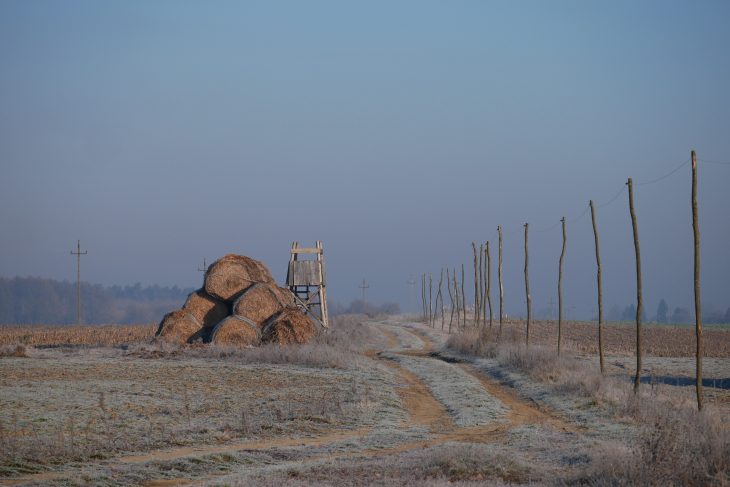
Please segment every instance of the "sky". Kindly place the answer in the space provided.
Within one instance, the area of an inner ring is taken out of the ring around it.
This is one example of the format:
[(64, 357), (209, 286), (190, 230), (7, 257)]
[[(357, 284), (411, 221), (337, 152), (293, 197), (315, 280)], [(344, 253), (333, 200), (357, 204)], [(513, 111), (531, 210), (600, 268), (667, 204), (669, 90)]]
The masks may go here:
[(82, 280), (105, 284), (152, 284), (200, 287), (198, 267), (227, 253), (240, 253), (264, 261), (280, 281), (284, 279), (291, 241), (324, 243), (330, 300), (346, 303), (360, 295), (359, 283), (366, 278), (368, 302), (397, 301), (407, 310), (418, 307), (406, 281), (425, 273), (471, 264), (471, 242), (490, 242), (496, 260), (496, 225), (503, 225), (506, 314), (524, 314), (524, 223), (530, 223), (530, 287), (535, 311), (556, 300), (557, 269), (561, 243), (560, 217), (568, 218), (564, 294), (575, 317), (588, 316), (596, 309), (593, 237), (587, 207), (590, 198), (598, 203), (597, 217), (602, 247), (605, 307), (635, 301), (635, 265), (625, 181), (634, 178), (647, 313), (652, 316), (661, 297), (673, 308), (692, 304), (692, 246), (689, 165), (650, 185), (688, 160), (692, 148), (698, 152), (703, 301), (720, 309), (730, 307), (730, 259), (727, 255), (730, 165), (704, 161), (730, 162), (730, 3), (722, 1), (552, 1), (367, 1), (113, 2), (4, 0), (0, 7), (0, 274), (75, 280), (75, 260), (69, 253), (82, 240)]

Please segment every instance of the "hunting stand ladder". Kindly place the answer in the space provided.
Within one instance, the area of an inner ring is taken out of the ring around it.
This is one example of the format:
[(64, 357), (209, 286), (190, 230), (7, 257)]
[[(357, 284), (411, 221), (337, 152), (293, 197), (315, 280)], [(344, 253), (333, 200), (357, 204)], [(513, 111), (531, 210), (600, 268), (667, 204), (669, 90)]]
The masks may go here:
[[(315, 248), (299, 247), (298, 241), (292, 243), (287, 274), (287, 286), (295, 297), (297, 305), (319, 324), (325, 328), (329, 328), (328, 310), (326, 296), (326, 276), (322, 242), (317, 240)], [(316, 259), (300, 260), (299, 255), (316, 254)]]

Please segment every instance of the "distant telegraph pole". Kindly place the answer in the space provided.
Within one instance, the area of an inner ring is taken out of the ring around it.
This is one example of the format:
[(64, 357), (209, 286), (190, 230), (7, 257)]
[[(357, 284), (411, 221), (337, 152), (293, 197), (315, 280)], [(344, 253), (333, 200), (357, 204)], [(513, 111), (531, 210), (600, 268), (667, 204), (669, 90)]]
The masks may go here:
[(409, 299), (409, 311), (415, 311), (414, 305), (415, 295), (415, 288), (416, 282), (412, 275), (407, 282), (406, 280), (406, 283), (410, 286)]
[(196, 269), (200, 272), (206, 272), (207, 268), (206, 261), (204, 258), (202, 268), (200, 268)]
[(365, 279), (363, 279), (362, 284), (358, 285), (360, 286), (358, 287), (362, 289), (362, 295), (363, 307), (365, 307), (366, 300), (365, 297), (365, 292), (370, 286), (367, 284)]
[(77, 324), (81, 324), (81, 304), (80, 281), (80, 260), (82, 255), (88, 254), (88, 251), (80, 251), (80, 240), (77, 240), (77, 248), (76, 252), (70, 251), (71, 255), (76, 255), (77, 259)]

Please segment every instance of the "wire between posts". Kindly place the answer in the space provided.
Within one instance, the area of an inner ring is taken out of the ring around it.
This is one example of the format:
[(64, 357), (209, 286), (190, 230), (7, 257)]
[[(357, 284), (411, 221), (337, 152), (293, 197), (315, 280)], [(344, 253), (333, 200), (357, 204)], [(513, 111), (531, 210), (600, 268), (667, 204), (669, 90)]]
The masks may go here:
[(653, 180), (641, 182), (636, 182), (636, 186), (643, 186), (653, 184), (663, 180), (667, 178), (676, 173), (680, 169), (690, 162), (690, 159), (688, 159), (682, 163), (674, 169), (668, 173)]
[(620, 189), (610, 200), (605, 203), (599, 204), (595, 206), (598, 208), (602, 208), (610, 205), (616, 201), (619, 197), (625, 190), (627, 185), (623, 184), (622, 185)]

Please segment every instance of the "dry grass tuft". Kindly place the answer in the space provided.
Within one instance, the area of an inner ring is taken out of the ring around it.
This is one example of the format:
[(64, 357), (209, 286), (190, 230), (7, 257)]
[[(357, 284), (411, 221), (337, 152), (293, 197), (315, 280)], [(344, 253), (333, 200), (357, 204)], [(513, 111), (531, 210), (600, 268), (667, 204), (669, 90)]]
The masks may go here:
[(708, 408), (701, 412), (687, 407), (674, 407), (661, 401), (642, 401), (641, 408), (637, 408), (637, 416), (644, 421), (637, 443), (633, 448), (605, 450), (594, 456), (592, 467), (576, 482), (595, 486), (636, 485), (681, 486), (730, 485), (730, 433), (717, 412)]
[(596, 404), (608, 404), (614, 413), (634, 422), (641, 429), (637, 442), (627, 448), (608, 447), (594, 453), (592, 466), (578, 478), (569, 482), (599, 486), (630, 485), (730, 485), (730, 430), (723, 422), (720, 412), (707, 407), (700, 413), (688, 393), (657, 386), (645, 387), (636, 395), (630, 382), (602, 376), (596, 367), (566, 352), (559, 358), (555, 350), (533, 345), (527, 348), (512, 337), (500, 340), (493, 334), (469, 330), (449, 338), (445, 347), (470, 355), (496, 359), (501, 367), (523, 373), (535, 380), (550, 384), (554, 393), (569, 397), (592, 397)]

